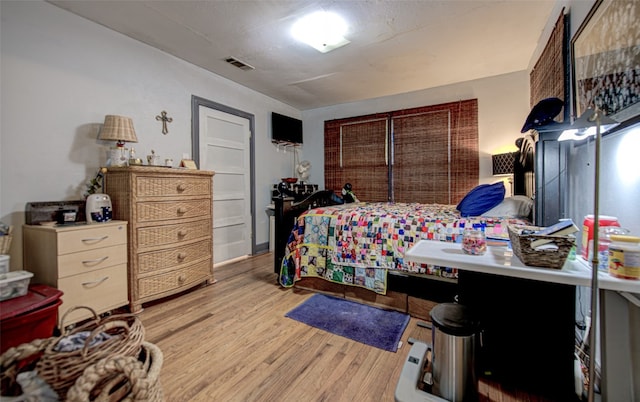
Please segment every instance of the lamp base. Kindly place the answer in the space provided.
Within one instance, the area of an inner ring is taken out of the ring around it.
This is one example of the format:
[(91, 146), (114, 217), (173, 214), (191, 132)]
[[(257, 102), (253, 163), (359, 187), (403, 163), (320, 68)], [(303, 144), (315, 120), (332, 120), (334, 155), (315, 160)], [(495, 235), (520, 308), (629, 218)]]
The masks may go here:
[(128, 166), (128, 149), (124, 147), (113, 147), (109, 149), (109, 161), (108, 166)]

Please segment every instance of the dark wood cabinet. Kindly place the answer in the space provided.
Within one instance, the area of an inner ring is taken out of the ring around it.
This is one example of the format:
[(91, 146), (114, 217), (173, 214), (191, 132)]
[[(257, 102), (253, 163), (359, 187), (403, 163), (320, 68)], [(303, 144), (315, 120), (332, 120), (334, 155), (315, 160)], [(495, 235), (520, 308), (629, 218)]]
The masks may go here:
[(536, 146), (535, 154), (537, 159), (535, 163), (536, 168), (535, 175), (535, 200), (534, 223), (538, 226), (549, 226), (566, 217), (566, 195), (568, 187), (566, 145), (556, 140), (561, 135), (559, 131), (536, 132)]

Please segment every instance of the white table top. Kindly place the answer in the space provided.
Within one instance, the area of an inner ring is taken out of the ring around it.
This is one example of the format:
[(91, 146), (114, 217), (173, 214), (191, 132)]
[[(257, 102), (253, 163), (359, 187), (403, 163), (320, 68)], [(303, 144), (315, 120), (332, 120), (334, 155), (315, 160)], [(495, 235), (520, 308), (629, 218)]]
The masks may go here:
[[(567, 260), (562, 269), (556, 269), (528, 266), (524, 265), (506, 246), (489, 246), (485, 255), (470, 255), (463, 252), (461, 244), (429, 240), (421, 240), (408, 250), (405, 254), (405, 261), (455, 268), (476, 272), (494, 274), (505, 276), (571, 285), (591, 287), (591, 265), (580, 257), (573, 261)], [(599, 272), (598, 281), (598, 288), (635, 293), (640, 293), (640, 281), (615, 278), (604, 272)]]

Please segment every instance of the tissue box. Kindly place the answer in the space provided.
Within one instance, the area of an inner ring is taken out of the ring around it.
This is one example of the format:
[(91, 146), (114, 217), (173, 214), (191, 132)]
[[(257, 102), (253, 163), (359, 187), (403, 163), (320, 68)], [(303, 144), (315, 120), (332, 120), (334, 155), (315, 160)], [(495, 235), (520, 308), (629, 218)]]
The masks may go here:
[(11, 271), (13, 272), (1, 273), (0, 276), (0, 302), (12, 298), (26, 295), (31, 277), (33, 277), (33, 273), (26, 271)]

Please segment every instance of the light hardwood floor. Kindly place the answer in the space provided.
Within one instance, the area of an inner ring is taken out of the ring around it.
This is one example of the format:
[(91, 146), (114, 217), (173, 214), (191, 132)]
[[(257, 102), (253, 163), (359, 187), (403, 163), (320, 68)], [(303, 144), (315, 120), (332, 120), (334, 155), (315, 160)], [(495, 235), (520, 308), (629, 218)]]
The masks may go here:
[[(160, 347), (164, 356), (161, 381), (166, 401), (394, 401), (394, 391), (410, 346), (407, 342), (409, 337), (431, 342), (431, 330), (417, 326), (418, 319), (412, 318), (402, 338), (403, 346), (394, 354), (316, 329), (285, 317), (286, 313), (312, 295), (309, 291), (281, 288), (276, 283), (276, 276), (272, 270), (272, 254), (268, 253), (216, 268), (214, 275), (217, 282), (168, 299), (146, 305), (140, 316), (146, 330), (146, 339)], [(479, 383), (480, 401), (546, 401), (536, 396), (504, 387), (482, 379)]]

